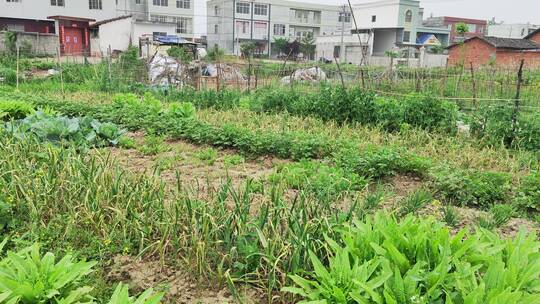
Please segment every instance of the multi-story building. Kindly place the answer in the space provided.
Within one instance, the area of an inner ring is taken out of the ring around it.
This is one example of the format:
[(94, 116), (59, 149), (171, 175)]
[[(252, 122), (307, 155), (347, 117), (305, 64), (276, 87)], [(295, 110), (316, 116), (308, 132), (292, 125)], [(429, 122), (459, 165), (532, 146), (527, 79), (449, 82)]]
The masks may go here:
[(503, 38), (513, 38), (520, 39), (525, 37), (536, 30), (540, 28), (540, 25), (527, 23), (525, 24), (507, 24), (501, 23), (503, 24), (492, 24), (488, 25), (488, 28), (487, 32), (489, 36)]
[(240, 54), (240, 43), (250, 41), (257, 43), (262, 53), (272, 55), (272, 44), (275, 38), (300, 39), (308, 35), (315, 36), (331, 34), (341, 29), (341, 24), (345, 23), (346, 31), (350, 31), (350, 14), (340, 17), (340, 6), (335, 6), (279, 0), (212, 0), (207, 2), (207, 40), (209, 48), (216, 45), (232, 54)]
[(353, 12), (356, 20), (357, 28), (353, 29), (353, 33), (359, 33), (369, 37), (365, 39), (369, 42), (369, 55), (378, 56), (384, 56), (386, 52), (398, 48), (411, 49), (428, 45), (448, 45), (449, 29), (443, 27), (427, 26), (423, 24), (423, 17), (424, 9), (420, 7), (420, 2), (415, 0), (382, 0), (378, 1), (361, 3), (353, 5)]
[[(1, 0), (0, 5), (0, 29), (22, 32), (29, 32), (55, 34), (59, 36), (60, 49), (64, 53), (70, 53), (89, 52), (90, 48), (89, 32), (91, 23), (127, 15), (132, 15), (138, 23), (143, 24), (146, 34), (175, 34), (185, 38), (193, 38), (194, 0), (39, 0)], [(163, 24), (174, 24), (172, 32), (163, 32)]]
[[(424, 26), (437, 27), (447, 27), (450, 31), (450, 43), (452, 44), (457, 43), (466, 39), (474, 37), (482, 37), (486, 35), (487, 31), (487, 21), (485, 20), (463, 18), (457, 17), (452, 17), (445, 16), (441, 17), (430, 17), (424, 21)], [(463, 35), (459, 34), (457, 30), (457, 24), (466, 24), (468, 31)]]

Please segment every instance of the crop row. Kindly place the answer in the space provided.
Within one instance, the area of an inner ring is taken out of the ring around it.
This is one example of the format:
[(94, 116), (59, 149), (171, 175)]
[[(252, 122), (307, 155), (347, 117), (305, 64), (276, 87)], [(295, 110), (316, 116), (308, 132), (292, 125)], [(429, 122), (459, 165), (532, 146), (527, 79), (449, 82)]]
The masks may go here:
[(100, 105), (79, 103), (41, 98), (29, 95), (11, 94), (13, 98), (31, 99), (36, 106), (49, 107), (69, 115), (91, 115), (102, 120), (118, 123), (132, 130), (144, 130), (150, 133), (166, 135), (174, 139), (186, 139), (196, 143), (202, 143), (222, 147), (234, 148), (245, 154), (257, 156), (262, 155), (270, 155), (297, 160), (325, 158), (344, 170), (367, 178), (378, 178), (399, 173), (404, 174), (412, 174), (425, 177), (429, 180), (436, 195), (454, 204), (489, 208), (492, 204), (514, 202), (525, 212), (539, 212), (537, 188), (531, 181), (538, 180), (539, 174), (533, 172), (519, 181), (513, 179), (509, 174), (456, 168), (434, 162), (430, 159), (409, 153), (400, 147), (388, 146), (363, 145), (360, 149), (358, 143), (295, 130), (286, 130), (281, 132), (237, 126), (233, 124), (214, 125), (194, 118), (192, 106), (185, 103), (174, 103), (163, 105), (155, 98), (148, 95), (143, 99), (131, 94), (117, 94), (113, 103)]

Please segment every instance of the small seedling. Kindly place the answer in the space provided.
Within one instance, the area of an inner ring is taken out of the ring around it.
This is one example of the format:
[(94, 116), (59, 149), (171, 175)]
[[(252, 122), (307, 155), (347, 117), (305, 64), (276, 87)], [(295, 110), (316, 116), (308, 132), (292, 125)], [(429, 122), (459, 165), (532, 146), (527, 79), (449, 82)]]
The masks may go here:
[(145, 139), (144, 143), (139, 149), (140, 152), (144, 155), (156, 155), (163, 152), (169, 151), (170, 149), (164, 142), (164, 137), (162, 136), (150, 135), (145, 137)]
[(206, 164), (210, 166), (214, 164), (218, 156), (218, 151), (212, 148), (209, 148), (204, 150), (198, 151), (195, 153), (195, 157)]
[(496, 227), (499, 227), (503, 225), (508, 222), (515, 212), (513, 206), (506, 204), (495, 204), (497, 205), (493, 205), (490, 209), (490, 212), (492, 219), (493, 222)]
[(119, 139), (118, 144), (121, 148), (128, 149), (133, 149), (136, 147), (136, 143), (134, 139), (130, 137), (124, 136), (123, 136)]
[(450, 227), (454, 227), (458, 224), (459, 220), (459, 216), (454, 206), (448, 205), (442, 208), (443, 215), (443, 219)]
[(226, 167), (230, 167), (239, 165), (245, 162), (245, 158), (243, 156), (236, 154), (232, 155), (228, 155), (224, 157), (224, 160), (223, 160)]
[(422, 190), (417, 190), (413, 192), (403, 200), (402, 205), (399, 212), (401, 215), (414, 214), (420, 209), (434, 199), (431, 193), (425, 190), (421, 189)]

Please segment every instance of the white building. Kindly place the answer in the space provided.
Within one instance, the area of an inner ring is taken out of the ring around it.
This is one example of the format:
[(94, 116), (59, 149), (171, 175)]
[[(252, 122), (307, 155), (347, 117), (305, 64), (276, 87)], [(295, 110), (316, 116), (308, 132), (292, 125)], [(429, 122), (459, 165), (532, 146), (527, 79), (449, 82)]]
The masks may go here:
[(528, 23), (526, 24), (494, 24), (488, 25), (488, 31), (487, 35), (490, 36), (504, 38), (512, 38), (521, 39), (531, 33), (540, 28), (540, 25), (537, 25)]
[(92, 23), (128, 15), (132, 15), (137, 22), (141, 24), (140, 29), (144, 29), (144, 34), (159, 34), (178, 35), (185, 38), (193, 38), (194, 0), (0, 0), (0, 29), (22, 32), (30, 32), (50, 34), (55, 34), (59, 36), (59, 44), (63, 53), (88, 53), (90, 49), (90, 27)]
[[(260, 52), (269, 55), (277, 55), (271, 51), (274, 38), (299, 39), (307, 35), (317, 36), (333, 34), (341, 29), (340, 12), (340, 6), (325, 5), (279, 0), (209, 0), (207, 4), (207, 41), (209, 47), (218, 46), (224, 49), (229, 53), (238, 55), (240, 51), (240, 43), (247, 41), (252, 41), (258, 44)], [(348, 32), (350, 28), (350, 15), (345, 24)]]
[[(339, 58), (342, 62), (358, 64), (362, 63), (377, 64), (386, 64), (389, 60), (387, 52), (398, 52), (400, 57), (405, 57), (408, 65), (412, 64), (410, 58), (417, 59), (417, 65), (422, 63), (438, 65), (445, 60), (433, 59), (427, 55), (429, 49), (435, 46), (441, 47), (448, 44), (450, 30), (446, 27), (432, 27), (423, 25), (423, 16), (424, 10), (420, 6), (420, 1), (414, 0), (380, 0), (353, 4), (353, 15), (356, 21), (357, 28), (353, 28), (350, 33), (342, 39), (340, 35), (320, 36), (316, 38), (317, 57), (323, 57), (327, 59)], [(426, 58), (419, 58), (426, 53)]]

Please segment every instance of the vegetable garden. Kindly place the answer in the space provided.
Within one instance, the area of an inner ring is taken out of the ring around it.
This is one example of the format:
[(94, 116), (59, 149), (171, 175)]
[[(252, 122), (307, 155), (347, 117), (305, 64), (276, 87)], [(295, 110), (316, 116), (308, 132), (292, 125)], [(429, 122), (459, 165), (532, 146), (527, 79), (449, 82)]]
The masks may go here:
[[(121, 72), (124, 66), (144, 64), (130, 58), (105, 65), (63, 65), (62, 74), (43, 79), (28, 79), (16, 85), (9, 76), (0, 87), (0, 286), (0, 303), (445, 303), (537, 303), (540, 298), (540, 155), (540, 113), (533, 109), (516, 111), (515, 103), (481, 103), (469, 105), (442, 98), (426, 85), (417, 93), (406, 84), (394, 88), (397, 95), (385, 94), (358, 83), (346, 86), (330, 81), (315, 86), (298, 83), (292, 86), (270, 85), (244, 91), (223, 87), (217, 90), (151, 88), (129, 70), (116, 79), (105, 69)], [(525, 97), (530, 106), (538, 97), (531, 88)], [(45, 64), (28, 60), (29, 67)], [(10, 62), (5, 61), (2, 69), (11, 69)]]

